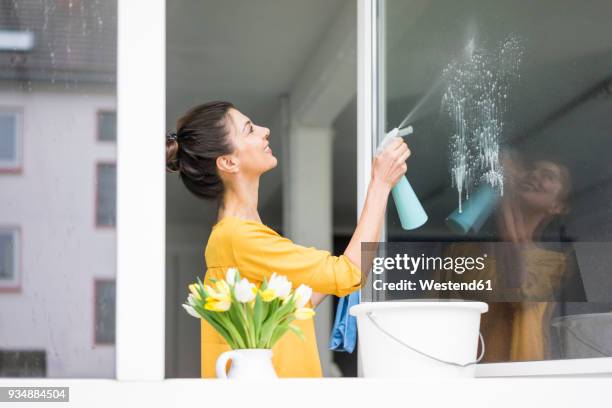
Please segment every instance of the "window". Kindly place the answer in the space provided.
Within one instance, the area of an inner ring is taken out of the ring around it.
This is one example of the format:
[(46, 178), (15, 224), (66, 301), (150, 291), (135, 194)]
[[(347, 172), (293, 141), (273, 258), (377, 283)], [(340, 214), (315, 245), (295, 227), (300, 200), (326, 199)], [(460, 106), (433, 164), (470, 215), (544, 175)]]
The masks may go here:
[(115, 226), (116, 220), (116, 165), (108, 163), (99, 163), (97, 166), (97, 181), (96, 222), (97, 226)]
[(94, 330), (95, 344), (115, 344), (115, 281), (103, 280), (96, 280), (94, 285), (95, 295), (95, 325)]
[(12, 228), (0, 227), (0, 290), (18, 289), (20, 280), (20, 243), (19, 228)]
[(98, 111), (97, 118), (97, 127), (98, 140), (103, 141), (116, 141), (116, 120), (117, 120), (115, 111), (108, 111), (102, 110)]
[[(605, 3), (587, 7), (581, 1), (545, 1), (519, 6), (514, 1), (434, 1), (418, 6), (407, 0), (380, 0), (377, 26), (376, 103), (373, 116), (378, 130), (374, 145), (389, 131), (401, 124), (413, 126), (414, 133), (406, 138), (412, 150), (407, 176), (429, 219), (420, 228), (404, 230), (395, 204), (389, 205), (386, 222), (386, 241), (408, 243), (420, 251), (415, 242), (437, 243), (440, 250), (454, 253), (513, 245), (515, 268), (507, 268), (506, 276), (523, 296), (509, 301), (493, 300), (481, 327), (488, 349), (484, 362), (499, 363), (611, 357), (612, 307), (612, 280), (608, 271), (612, 258), (611, 168), (606, 154), (612, 147), (611, 93), (612, 83), (612, 29), (607, 18), (612, 12), (612, 5)], [(501, 265), (489, 273), (501, 277)], [(536, 298), (526, 290), (527, 286), (539, 292)], [(476, 210), (477, 216), (467, 219)]]
[[(113, 298), (103, 289), (98, 309), (103, 329), (98, 335), (108, 346), (94, 348), (94, 319), (96, 315), (93, 282), (98, 276), (114, 280), (117, 267), (116, 233), (95, 228), (97, 221), (104, 225), (115, 225), (115, 165), (100, 165), (100, 181), (96, 184), (97, 163), (114, 163), (117, 159), (116, 148), (97, 142), (97, 129), (93, 122), (100, 107), (116, 107), (117, 45), (117, 2), (92, 0), (45, 2), (34, 0), (21, 0), (2, 4), (0, 15), (1, 46), (0, 53), (0, 172), (24, 170), (21, 176), (0, 175), (0, 375), (59, 378), (115, 378), (115, 355), (111, 314)], [(110, 119), (103, 119), (104, 134), (108, 136)], [(95, 197), (98, 188), (100, 194), (99, 213)]]
[(47, 368), (46, 365), (46, 352), (43, 350), (0, 350), (0, 377), (45, 377)]
[(21, 112), (16, 110), (4, 110), (0, 107), (0, 172), (12, 172), (19, 171), (21, 167)]

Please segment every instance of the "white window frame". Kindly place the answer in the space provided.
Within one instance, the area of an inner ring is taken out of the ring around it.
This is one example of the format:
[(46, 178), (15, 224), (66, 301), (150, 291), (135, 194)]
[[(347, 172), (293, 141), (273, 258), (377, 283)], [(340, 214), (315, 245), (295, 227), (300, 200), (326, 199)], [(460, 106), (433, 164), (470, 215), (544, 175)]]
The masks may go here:
[(23, 130), (23, 111), (21, 108), (17, 108), (1, 106), (0, 109), (0, 115), (5, 116), (11, 116), (15, 117), (15, 158), (11, 160), (0, 159), (0, 173), (17, 173), (21, 172), (23, 159), (22, 158)]
[[(365, 200), (365, 196), (370, 176), (370, 164), (373, 153), (373, 147), (377, 133), (383, 131), (381, 118), (383, 106), (379, 101), (383, 99), (378, 91), (378, 76), (384, 74), (384, 58), (380, 58), (380, 51), (384, 49), (384, 38), (380, 35), (379, 26), (385, 0), (358, 0), (358, 90), (357, 94), (358, 134), (358, 212), (360, 212)], [(612, 374), (612, 357), (521, 362), (493, 363), (479, 364), (476, 368), (476, 377), (538, 376), (554, 375), (599, 374)], [(387, 235), (383, 234), (382, 240), (386, 239)]]
[[(121, 380), (163, 380), (165, 375), (165, 193), (165, 155), (166, 77), (165, 51), (166, 0), (118, 0), (117, 104), (117, 206), (116, 347), (116, 379)], [(141, 302), (135, 302), (136, 298), (147, 298), (145, 311)]]
[(11, 292), (19, 292), (21, 288), (22, 252), (21, 254), (21, 231), (20, 227), (16, 226), (0, 225), (0, 231), (11, 232), (13, 239), (13, 278), (11, 279), (0, 279), (0, 293)]

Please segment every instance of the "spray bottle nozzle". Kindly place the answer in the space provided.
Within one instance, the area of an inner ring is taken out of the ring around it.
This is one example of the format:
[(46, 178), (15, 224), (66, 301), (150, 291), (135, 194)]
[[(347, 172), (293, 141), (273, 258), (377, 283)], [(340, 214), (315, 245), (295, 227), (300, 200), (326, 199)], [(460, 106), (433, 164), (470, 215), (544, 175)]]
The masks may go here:
[(402, 137), (407, 136), (413, 133), (413, 128), (412, 126), (408, 126), (406, 127), (398, 130), (398, 136)]

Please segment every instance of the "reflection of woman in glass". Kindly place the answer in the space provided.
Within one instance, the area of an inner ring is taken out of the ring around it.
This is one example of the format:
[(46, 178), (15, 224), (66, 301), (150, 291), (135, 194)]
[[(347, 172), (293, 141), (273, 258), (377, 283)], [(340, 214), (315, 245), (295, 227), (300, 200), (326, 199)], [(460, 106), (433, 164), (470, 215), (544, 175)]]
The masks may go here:
[[(313, 306), (320, 302), (325, 294), (346, 295), (358, 289), (361, 284), (361, 272), (360, 245), (362, 241), (373, 242), (379, 239), (389, 193), (392, 187), (406, 171), (406, 161), (410, 153), (406, 144), (399, 138), (374, 159), (371, 178), (364, 207), (354, 234), (343, 255), (338, 257), (331, 256), (329, 252), (300, 246), (281, 236), (261, 222), (257, 209), (259, 182), (261, 175), (277, 166), (277, 161), (269, 146), (269, 129), (255, 124), (231, 104), (224, 102), (212, 102), (194, 108), (178, 120), (176, 132), (169, 132), (167, 143), (167, 166), (169, 171), (178, 172), (187, 189), (198, 197), (218, 199), (218, 223), (213, 227), (205, 252), (207, 268), (205, 280), (223, 277), (228, 267), (237, 267), (243, 276), (254, 282), (260, 283), (274, 272), (286, 276), (296, 286), (303, 284), (309, 285), (316, 293), (312, 300)], [(305, 334), (305, 342), (291, 334), (284, 336), (273, 349), (273, 363), (280, 377), (313, 377), (322, 376), (312, 320), (296, 321)], [(218, 356), (230, 347), (206, 322), (202, 321), (202, 377), (214, 377), (214, 365)], [(303, 197), (304, 200), (316, 200), (316, 197)]]
[(501, 240), (513, 243), (497, 253), (496, 264), (496, 278), (501, 302), (492, 303), (488, 314), (484, 317), (482, 330), (488, 340), (487, 361), (519, 361), (551, 358), (550, 321), (558, 300), (583, 300), (584, 294), (575, 259), (573, 249), (564, 236), (561, 217), (568, 213), (571, 188), (570, 174), (566, 167), (553, 160), (543, 159), (530, 160), (526, 166), (508, 157), (505, 162), (506, 184), (497, 219), (497, 227)]
[[(487, 252), (490, 256), (484, 270), (458, 276), (453, 273), (443, 275), (450, 281), (492, 280), (493, 293), (479, 293), (476, 298), (489, 302), (489, 312), (483, 315), (481, 329), (487, 346), (484, 361), (490, 362), (540, 360), (551, 357), (550, 320), (559, 301), (584, 301), (584, 292), (577, 268), (573, 248), (565, 236), (561, 219), (569, 210), (569, 198), (571, 190), (571, 180), (569, 170), (554, 160), (546, 159), (530, 160), (526, 165), (515, 155), (506, 155), (504, 162), (505, 181), (504, 192), (497, 214), (488, 227), (496, 230), (495, 235), (501, 243), (491, 245), (475, 242), (452, 244), (446, 254), (452, 256), (481, 256)], [(464, 292), (452, 296), (467, 297)]]

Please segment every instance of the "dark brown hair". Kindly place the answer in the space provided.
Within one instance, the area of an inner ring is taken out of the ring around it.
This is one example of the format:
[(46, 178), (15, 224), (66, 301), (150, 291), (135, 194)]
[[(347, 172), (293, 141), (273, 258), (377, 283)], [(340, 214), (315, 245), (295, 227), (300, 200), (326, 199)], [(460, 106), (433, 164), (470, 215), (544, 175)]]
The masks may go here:
[(219, 176), (216, 164), (216, 159), (221, 156), (232, 152), (233, 148), (228, 137), (229, 129), (227, 122), (229, 118), (229, 110), (235, 107), (232, 103), (220, 101), (213, 101), (194, 107), (177, 121), (176, 132), (170, 132), (166, 139), (166, 168), (168, 172), (178, 173), (186, 188), (195, 195), (201, 198), (208, 199), (220, 198), (224, 190), (223, 182)]

